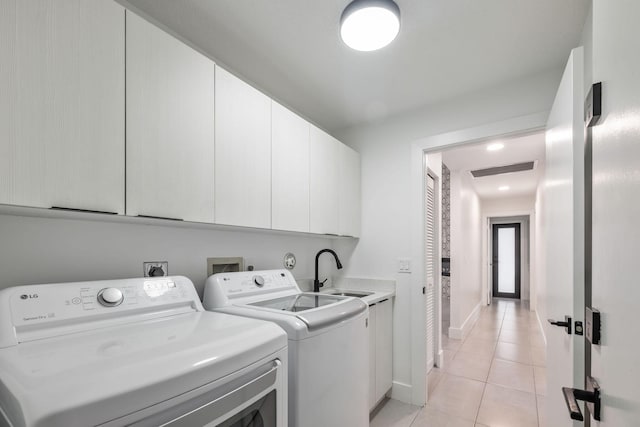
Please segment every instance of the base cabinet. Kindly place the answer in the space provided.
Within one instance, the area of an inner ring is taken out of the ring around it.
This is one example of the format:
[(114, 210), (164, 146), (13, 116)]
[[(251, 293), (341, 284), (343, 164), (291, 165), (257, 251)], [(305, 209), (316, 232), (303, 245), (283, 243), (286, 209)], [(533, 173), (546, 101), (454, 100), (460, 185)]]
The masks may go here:
[(390, 299), (386, 299), (369, 306), (369, 314), (370, 318), (369, 325), (369, 335), (370, 339), (369, 348), (370, 377), (369, 390), (369, 406), (372, 411), (390, 389), (392, 385), (392, 304)]

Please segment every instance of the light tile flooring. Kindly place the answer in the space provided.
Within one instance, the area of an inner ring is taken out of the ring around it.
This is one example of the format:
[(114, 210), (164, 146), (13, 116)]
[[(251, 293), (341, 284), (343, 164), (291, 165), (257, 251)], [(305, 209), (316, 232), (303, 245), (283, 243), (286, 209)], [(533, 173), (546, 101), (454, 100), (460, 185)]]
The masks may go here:
[(547, 427), (543, 417), (546, 391), (546, 367), (544, 341), (539, 329), (535, 313), (529, 311), (527, 304), (514, 300), (495, 300), (491, 306), (483, 309), (475, 326), (464, 341), (443, 338), (444, 368), (434, 368), (429, 375), (429, 399), (425, 407), (421, 408), (389, 399), (370, 422), (372, 427)]

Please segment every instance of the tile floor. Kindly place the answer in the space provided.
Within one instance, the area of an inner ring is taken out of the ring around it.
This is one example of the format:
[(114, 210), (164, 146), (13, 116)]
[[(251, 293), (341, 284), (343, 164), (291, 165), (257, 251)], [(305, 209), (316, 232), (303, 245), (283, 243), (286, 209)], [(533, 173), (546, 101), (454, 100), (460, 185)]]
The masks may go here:
[(529, 311), (528, 304), (513, 300), (495, 300), (493, 305), (483, 309), (476, 324), (465, 340), (453, 340), (443, 337), (444, 364), (443, 368), (434, 368), (429, 375), (429, 399), (425, 407), (421, 408), (389, 399), (371, 420), (370, 427), (545, 427), (544, 414), (546, 388), (545, 347), (535, 314)]

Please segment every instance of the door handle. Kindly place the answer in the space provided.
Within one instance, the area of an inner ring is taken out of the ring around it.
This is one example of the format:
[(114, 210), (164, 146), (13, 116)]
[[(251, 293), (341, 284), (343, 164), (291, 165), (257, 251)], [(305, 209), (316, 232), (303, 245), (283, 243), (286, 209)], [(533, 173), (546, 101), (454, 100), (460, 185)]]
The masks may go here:
[(562, 327), (564, 327), (566, 331), (569, 336), (572, 332), (572, 318), (569, 316), (565, 316), (565, 321), (557, 321), (552, 319), (548, 319), (548, 322), (552, 325)]
[(593, 377), (587, 376), (587, 390), (583, 390), (565, 387), (562, 388), (563, 393), (567, 407), (570, 413), (570, 418), (579, 421), (584, 421), (583, 415), (577, 402), (578, 399), (586, 402), (590, 413), (591, 413), (596, 421), (600, 421), (600, 408), (601, 404), (600, 393), (600, 387)]

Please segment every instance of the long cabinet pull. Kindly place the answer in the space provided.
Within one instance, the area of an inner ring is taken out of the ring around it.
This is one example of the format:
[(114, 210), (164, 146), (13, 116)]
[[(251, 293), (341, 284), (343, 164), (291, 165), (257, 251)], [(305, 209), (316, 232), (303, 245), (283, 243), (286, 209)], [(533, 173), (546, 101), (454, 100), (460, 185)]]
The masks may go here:
[(99, 214), (118, 215), (118, 213), (117, 212), (107, 211), (93, 210), (87, 209), (73, 208), (56, 206), (53, 206), (49, 209), (53, 210), (68, 211), (72, 212), (93, 213)]
[(160, 216), (146, 215), (140, 214), (136, 216), (142, 218), (159, 219), (163, 220), (180, 221), (184, 221), (184, 220), (180, 218), (164, 217)]
[(378, 303), (382, 303), (388, 301), (388, 298), (385, 298), (385, 299), (378, 301)]

